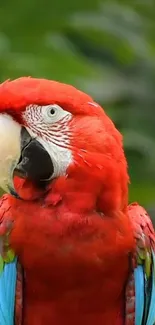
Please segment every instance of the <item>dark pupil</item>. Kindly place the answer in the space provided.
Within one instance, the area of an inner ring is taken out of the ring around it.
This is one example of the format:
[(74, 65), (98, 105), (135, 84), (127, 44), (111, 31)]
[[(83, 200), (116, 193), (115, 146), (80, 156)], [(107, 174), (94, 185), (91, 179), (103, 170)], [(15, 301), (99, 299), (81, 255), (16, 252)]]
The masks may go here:
[(52, 115), (56, 114), (55, 113), (55, 112), (54, 108), (51, 108), (50, 113)]

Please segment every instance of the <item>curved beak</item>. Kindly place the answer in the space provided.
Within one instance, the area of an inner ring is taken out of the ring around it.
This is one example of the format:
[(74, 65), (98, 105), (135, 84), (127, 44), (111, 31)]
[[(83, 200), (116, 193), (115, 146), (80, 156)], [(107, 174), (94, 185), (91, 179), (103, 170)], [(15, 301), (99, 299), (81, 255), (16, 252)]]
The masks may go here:
[(26, 178), (38, 184), (41, 182), (44, 182), (51, 179), (53, 172), (53, 164), (50, 156), (43, 146), (40, 143), (37, 138), (33, 138), (25, 127), (21, 126), (13, 120), (10, 116), (1, 114), (0, 117), (0, 187), (2, 187), (4, 191), (9, 192), (14, 196), (19, 197), (15, 190), (13, 179), (15, 175), (21, 178)]

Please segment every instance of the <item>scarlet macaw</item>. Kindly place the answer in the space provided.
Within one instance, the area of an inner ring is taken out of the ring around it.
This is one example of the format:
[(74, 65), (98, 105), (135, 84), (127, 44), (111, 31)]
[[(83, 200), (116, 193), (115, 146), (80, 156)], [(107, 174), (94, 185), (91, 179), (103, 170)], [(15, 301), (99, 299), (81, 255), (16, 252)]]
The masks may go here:
[(102, 108), (89, 96), (71, 86), (52, 81), (25, 77), (12, 81), (8, 81), (0, 85), (0, 185), (7, 193), (0, 200), (0, 254), (0, 325), (104, 325), (153, 325), (155, 321), (155, 233), (149, 217), (144, 209), (137, 204), (128, 205), (128, 172), (122, 144), (122, 137)]

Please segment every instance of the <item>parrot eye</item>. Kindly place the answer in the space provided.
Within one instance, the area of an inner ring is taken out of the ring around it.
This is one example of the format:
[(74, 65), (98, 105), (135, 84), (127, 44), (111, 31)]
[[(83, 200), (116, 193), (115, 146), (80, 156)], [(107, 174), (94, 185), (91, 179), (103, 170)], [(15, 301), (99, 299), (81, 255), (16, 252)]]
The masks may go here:
[(53, 105), (43, 106), (42, 109), (42, 115), (45, 122), (50, 124), (51, 123), (55, 123), (62, 119), (67, 115), (69, 115), (69, 112), (66, 111), (62, 109), (59, 105), (55, 104)]
[(55, 109), (53, 108), (51, 108), (49, 112), (50, 115), (54, 115), (55, 113)]

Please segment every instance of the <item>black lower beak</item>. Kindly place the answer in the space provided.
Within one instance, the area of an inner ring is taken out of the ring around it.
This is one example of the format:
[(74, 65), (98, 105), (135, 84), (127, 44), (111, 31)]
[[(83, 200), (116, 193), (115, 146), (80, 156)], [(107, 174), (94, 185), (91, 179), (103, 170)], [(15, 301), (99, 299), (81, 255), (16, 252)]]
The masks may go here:
[(22, 127), (21, 132), (21, 156), (19, 162), (16, 167), (14, 171), (14, 175), (16, 175), (22, 178), (27, 178), (33, 181), (38, 183), (40, 182), (44, 182), (51, 179), (54, 170), (52, 161), (50, 156), (43, 146), (35, 139), (32, 138), (28, 132), (24, 127)]

